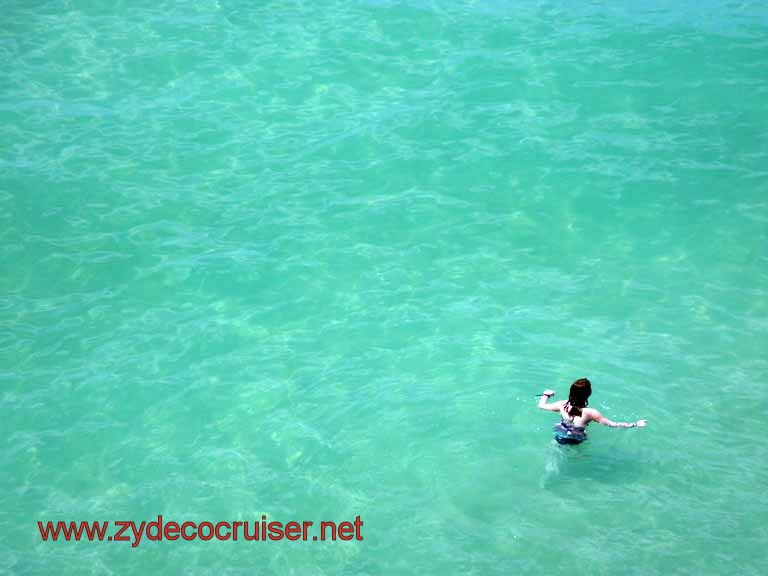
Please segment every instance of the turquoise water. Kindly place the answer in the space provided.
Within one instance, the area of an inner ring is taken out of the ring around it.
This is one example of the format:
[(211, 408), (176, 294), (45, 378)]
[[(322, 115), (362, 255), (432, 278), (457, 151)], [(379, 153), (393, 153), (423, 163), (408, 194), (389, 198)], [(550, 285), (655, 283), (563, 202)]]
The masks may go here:
[[(763, 2), (351, 1), (346, 2), (146, 1), (107, 3), (74, 1), (4, 2), (0, 52), (0, 574), (367, 575), (497, 574), (758, 575), (768, 568), (765, 419), (768, 373), (768, 9)], [(160, 513), (166, 521), (274, 520), (363, 520), (362, 542), (140, 542), (41, 542), (37, 520), (155, 520)], [(534, 395), (551, 386), (562, 399), (571, 381), (584, 375), (593, 381), (592, 405), (615, 420), (649, 419), (643, 430), (591, 429), (589, 443), (569, 450), (552, 445), (554, 415), (537, 410)]]

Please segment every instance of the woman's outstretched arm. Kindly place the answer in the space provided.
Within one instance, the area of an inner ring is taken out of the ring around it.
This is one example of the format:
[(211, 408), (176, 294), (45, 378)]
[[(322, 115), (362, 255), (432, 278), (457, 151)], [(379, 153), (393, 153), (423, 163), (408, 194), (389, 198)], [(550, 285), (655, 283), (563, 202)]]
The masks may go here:
[(624, 428), (645, 427), (647, 424), (647, 420), (642, 419), (632, 423), (624, 422), (616, 422), (609, 419), (604, 416), (598, 411), (595, 409), (589, 409), (590, 419), (610, 427), (619, 428)]

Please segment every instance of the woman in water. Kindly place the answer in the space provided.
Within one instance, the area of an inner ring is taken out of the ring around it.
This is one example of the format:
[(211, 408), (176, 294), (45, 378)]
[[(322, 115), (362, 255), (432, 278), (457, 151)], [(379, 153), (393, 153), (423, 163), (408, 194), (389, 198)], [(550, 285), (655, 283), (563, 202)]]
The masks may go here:
[(626, 428), (643, 427), (647, 426), (647, 420), (639, 420), (633, 423), (617, 422), (612, 421), (605, 417), (597, 409), (587, 408), (588, 400), (591, 394), (591, 382), (584, 377), (573, 382), (570, 389), (569, 399), (548, 404), (548, 399), (556, 393), (552, 390), (545, 390), (539, 399), (538, 407), (544, 410), (561, 413), (561, 422), (554, 427), (556, 441), (560, 444), (579, 444), (586, 440), (586, 426), (592, 421), (616, 428)]

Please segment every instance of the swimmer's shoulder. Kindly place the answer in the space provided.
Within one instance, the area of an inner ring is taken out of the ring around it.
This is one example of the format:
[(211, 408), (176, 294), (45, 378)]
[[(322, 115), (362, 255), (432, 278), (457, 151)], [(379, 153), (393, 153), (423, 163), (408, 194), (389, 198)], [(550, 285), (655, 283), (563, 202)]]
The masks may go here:
[(585, 408), (582, 410), (583, 416), (587, 416), (586, 417), (587, 422), (595, 421), (600, 422), (603, 417), (601, 413), (597, 409), (591, 408)]

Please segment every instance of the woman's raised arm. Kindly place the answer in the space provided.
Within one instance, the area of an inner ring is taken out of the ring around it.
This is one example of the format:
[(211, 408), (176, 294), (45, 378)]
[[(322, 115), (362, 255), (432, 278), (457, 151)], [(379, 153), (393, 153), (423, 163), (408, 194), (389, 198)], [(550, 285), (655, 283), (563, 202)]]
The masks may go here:
[(542, 394), (539, 400), (538, 404), (538, 408), (549, 411), (555, 412), (559, 412), (565, 401), (557, 401), (551, 404), (547, 403), (550, 397), (556, 393), (552, 390), (545, 390)]

